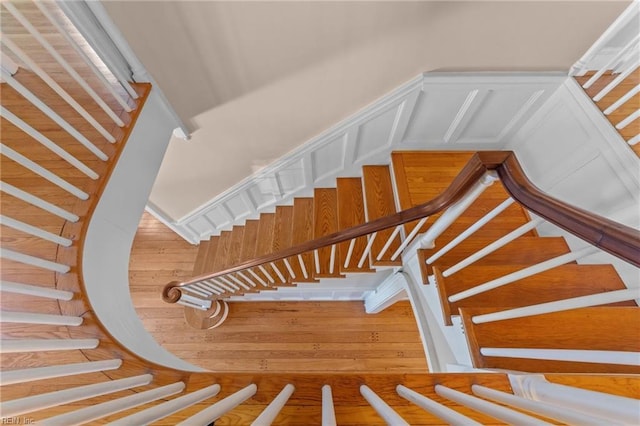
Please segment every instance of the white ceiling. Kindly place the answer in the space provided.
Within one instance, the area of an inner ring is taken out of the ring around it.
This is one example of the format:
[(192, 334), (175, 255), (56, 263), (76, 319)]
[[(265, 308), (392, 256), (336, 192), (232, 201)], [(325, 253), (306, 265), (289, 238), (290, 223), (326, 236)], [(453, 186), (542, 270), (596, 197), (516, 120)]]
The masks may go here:
[(105, 1), (104, 5), (139, 57), (156, 80), (180, 116), (196, 128), (191, 141), (172, 140), (151, 196), (151, 201), (174, 220), (179, 219), (260, 168), (266, 165), (420, 73), (435, 70), (567, 70), (589, 47), (627, 5), (629, 1), (509, 2), (458, 1), (438, 2), (371, 2), (241, 1), (219, 2), (188, 1)]

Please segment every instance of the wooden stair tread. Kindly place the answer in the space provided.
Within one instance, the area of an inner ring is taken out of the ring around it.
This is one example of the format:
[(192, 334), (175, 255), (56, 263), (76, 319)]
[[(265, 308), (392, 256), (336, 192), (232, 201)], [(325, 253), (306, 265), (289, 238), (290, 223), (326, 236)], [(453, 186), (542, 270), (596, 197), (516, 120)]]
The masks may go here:
[[(324, 236), (332, 234), (338, 231), (337, 196), (337, 192), (335, 188), (316, 188), (314, 191), (314, 206), (313, 211), (314, 235), (314, 239)], [(333, 265), (331, 265), (331, 259), (332, 247), (325, 247), (317, 250), (317, 262), (314, 276), (318, 278), (329, 277), (341, 277), (339, 264), (338, 247), (335, 247)]]
[[(274, 223), (274, 236), (272, 246), (272, 252), (274, 253), (288, 248), (292, 246), (293, 223), (293, 206), (277, 206), (276, 209)], [(293, 285), (286, 267), (284, 260), (274, 262), (275, 267), (285, 279), (283, 280), (280, 279), (277, 274), (274, 277), (278, 286), (288, 285), (287, 286)]]
[[(485, 307), (497, 310), (494, 306), (509, 307), (519, 307), (616, 290), (627, 288), (612, 265), (587, 265), (567, 264), (552, 269), (495, 289), (455, 302), (450, 302), (447, 298), (452, 295), (468, 289), (497, 277), (504, 276), (512, 271), (512, 267), (508, 265), (471, 267), (444, 279), (440, 273), (436, 274), (439, 295), (442, 304), (445, 323), (451, 325), (451, 315), (457, 315), (460, 308), (469, 307)], [(638, 306), (632, 301), (613, 304), (606, 306)]]
[(460, 310), (474, 366), (480, 368), (500, 368), (518, 371), (537, 372), (563, 372), (570, 373), (585, 372), (614, 374), (619, 373), (640, 374), (640, 367), (620, 365), (536, 360), (481, 356), (479, 349), (484, 347), (569, 349), (586, 350), (640, 351), (640, 309), (636, 307), (593, 307), (481, 324), (473, 324), (471, 320), (473, 316), (491, 312), (489, 308), (464, 308)]
[(259, 220), (247, 220), (245, 223), (244, 230), (242, 246), (240, 257), (240, 261), (245, 261), (250, 259), (255, 256), (258, 238)]
[(219, 242), (219, 236), (212, 236), (209, 241), (209, 246), (207, 252), (207, 256), (204, 263), (203, 268), (203, 273), (209, 273), (214, 271), (214, 265), (217, 253)]
[[(363, 166), (363, 177), (365, 192), (367, 220), (372, 221), (376, 219), (390, 215), (396, 212), (394, 195), (390, 173), (388, 166)], [(372, 247), (370, 257), (372, 266), (397, 266), (401, 265), (401, 259), (399, 258), (392, 262), (390, 258), (400, 245), (400, 237), (396, 236), (394, 240), (381, 259), (376, 259), (389, 238), (393, 234), (393, 229), (389, 229), (378, 232)]]
[(213, 272), (224, 270), (229, 264), (229, 258), (232, 236), (232, 231), (222, 231), (219, 237), (215, 259), (213, 266)]
[[(313, 198), (295, 198), (293, 208), (293, 218), (292, 245), (296, 245), (304, 243), (313, 239), (314, 232), (313, 223)], [(312, 252), (306, 252), (289, 261), (296, 276), (295, 282), (318, 282), (314, 278), (314, 263)], [(302, 266), (300, 263), (300, 258), (304, 266), (304, 271), (306, 271), (306, 278)]]
[[(337, 178), (337, 189), (338, 229), (343, 230), (366, 222), (363, 193), (362, 182), (361, 178)], [(374, 271), (369, 267), (369, 260), (367, 256), (361, 269), (357, 267), (358, 263), (362, 256), (365, 250), (367, 242), (367, 237), (360, 237), (355, 240), (348, 265), (345, 268), (345, 263), (351, 242), (344, 242), (338, 246), (340, 271), (345, 272), (370, 272)]]
[[(255, 255), (258, 256), (262, 256), (271, 253), (273, 244), (275, 225), (275, 213), (262, 213), (260, 216), (258, 229), (257, 240)], [(266, 275), (259, 267), (253, 268), (254, 273), (261, 277), (268, 285), (272, 285), (271, 280), (275, 281), (277, 277), (272, 269), (269, 265), (262, 265), (267, 272)]]
[(210, 244), (210, 240), (200, 242), (193, 270), (193, 276), (197, 276), (203, 274), (205, 271), (205, 263), (207, 259), (207, 256)]

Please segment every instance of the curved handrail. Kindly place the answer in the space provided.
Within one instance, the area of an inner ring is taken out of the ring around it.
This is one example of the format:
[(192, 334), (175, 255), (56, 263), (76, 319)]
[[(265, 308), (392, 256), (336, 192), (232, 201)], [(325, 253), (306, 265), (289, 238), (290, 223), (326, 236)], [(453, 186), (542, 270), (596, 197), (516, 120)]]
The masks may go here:
[(447, 189), (433, 199), (425, 203), (367, 223), (359, 225), (270, 254), (258, 257), (214, 273), (200, 275), (183, 282), (175, 281), (165, 285), (162, 292), (163, 300), (169, 303), (176, 303), (181, 297), (180, 288), (204, 280), (211, 279), (343, 242), (417, 220), (441, 212), (456, 202), (488, 171), (496, 171), (506, 189), (514, 199), (529, 210), (591, 244), (635, 265), (640, 267), (640, 231), (578, 208), (549, 196), (534, 185), (526, 176), (515, 154), (510, 151), (487, 151), (475, 153)]

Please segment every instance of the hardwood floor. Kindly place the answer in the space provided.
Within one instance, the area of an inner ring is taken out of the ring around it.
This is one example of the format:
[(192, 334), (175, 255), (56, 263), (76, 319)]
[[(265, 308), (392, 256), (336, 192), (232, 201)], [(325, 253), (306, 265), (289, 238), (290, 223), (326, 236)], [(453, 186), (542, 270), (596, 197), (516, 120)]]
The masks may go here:
[(268, 302), (232, 303), (228, 320), (220, 327), (213, 330), (196, 330), (186, 324), (183, 307), (164, 303), (160, 297), (162, 286), (172, 280), (189, 277), (195, 261), (198, 248), (190, 245), (150, 215), (144, 214), (132, 248), (130, 266), (130, 284), (133, 303), (146, 328), (164, 347), (185, 360), (217, 372), (278, 372), (285, 373), (348, 371), (354, 373), (380, 373), (384, 372), (421, 373), (427, 372), (427, 364), (414, 317), (409, 302), (402, 302), (377, 315), (366, 315), (362, 302)]

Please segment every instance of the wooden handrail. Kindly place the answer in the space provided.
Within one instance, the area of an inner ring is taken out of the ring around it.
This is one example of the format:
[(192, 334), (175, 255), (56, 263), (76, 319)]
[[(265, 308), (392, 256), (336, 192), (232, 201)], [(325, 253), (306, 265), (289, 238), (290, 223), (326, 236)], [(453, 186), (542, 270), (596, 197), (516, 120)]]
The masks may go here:
[(554, 198), (543, 192), (527, 178), (514, 153), (510, 151), (486, 151), (475, 153), (447, 189), (435, 198), (425, 203), (367, 223), (359, 225), (270, 254), (258, 257), (217, 272), (197, 276), (185, 282), (174, 281), (165, 286), (162, 293), (164, 301), (175, 304), (180, 298), (180, 288), (203, 280), (210, 279), (290, 257), (299, 254), (329, 246), (367, 235), (439, 213), (458, 201), (486, 172), (493, 170), (497, 172), (505, 188), (513, 198), (529, 210), (593, 245), (637, 266), (640, 266), (640, 231), (570, 205)]

